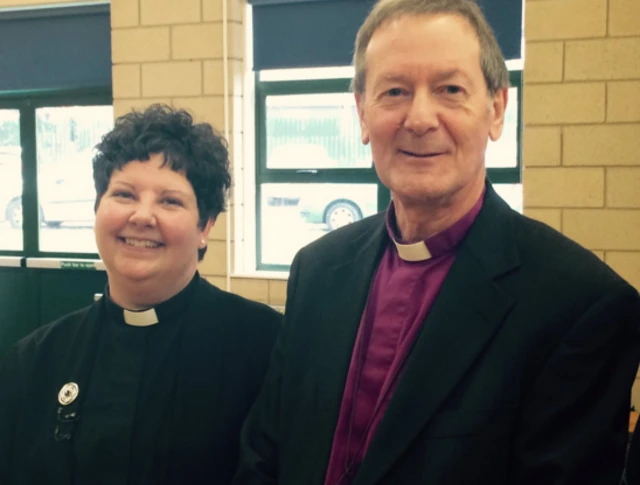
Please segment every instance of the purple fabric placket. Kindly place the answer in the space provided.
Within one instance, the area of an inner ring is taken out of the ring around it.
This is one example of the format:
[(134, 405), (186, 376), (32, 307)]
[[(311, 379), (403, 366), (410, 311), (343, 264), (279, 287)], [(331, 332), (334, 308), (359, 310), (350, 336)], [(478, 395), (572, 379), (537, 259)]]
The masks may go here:
[(396, 388), (405, 362), (426, 317), (455, 259), (456, 248), (466, 235), (482, 206), (484, 194), (467, 214), (446, 230), (428, 239), (425, 243), (432, 257), (421, 261), (406, 261), (401, 258), (392, 239), (400, 242), (395, 230), (395, 216), (392, 204), (387, 211), (387, 224), (390, 240), (376, 272), (360, 324), (351, 359), (324, 485), (349, 485), (353, 480)]

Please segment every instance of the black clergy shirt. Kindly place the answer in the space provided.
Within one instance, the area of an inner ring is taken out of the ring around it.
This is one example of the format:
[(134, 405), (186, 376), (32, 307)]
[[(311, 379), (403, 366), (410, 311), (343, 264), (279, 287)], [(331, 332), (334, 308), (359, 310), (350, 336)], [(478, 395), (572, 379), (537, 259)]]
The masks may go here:
[(98, 477), (102, 483), (116, 485), (152, 483), (162, 480), (166, 474), (170, 447), (170, 427), (176, 425), (173, 407), (182, 323), (181, 316), (193, 295), (197, 279), (195, 278), (183, 291), (146, 313), (155, 312), (157, 323), (143, 326), (132, 325), (123, 310), (109, 298), (106, 299), (107, 319), (100, 335), (96, 357), (74, 442), (76, 483), (92, 483)]

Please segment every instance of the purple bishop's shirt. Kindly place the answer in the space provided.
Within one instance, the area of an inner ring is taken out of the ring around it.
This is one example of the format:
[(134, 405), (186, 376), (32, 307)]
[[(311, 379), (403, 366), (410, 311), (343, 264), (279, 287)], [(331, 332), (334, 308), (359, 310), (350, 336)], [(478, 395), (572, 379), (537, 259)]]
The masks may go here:
[(349, 485), (354, 478), (394, 392), (405, 361), (420, 329), (454, 261), (457, 247), (463, 240), (482, 207), (484, 192), (473, 208), (452, 226), (424, 241), (412, 244), (404, 244), (398, 237), (393, 203), (388, 207), (386, 223), (390, 241), (384, 253), (373, 281), (359, 327), (349, 368), (339, 415), (334, 435), (325, 485)]

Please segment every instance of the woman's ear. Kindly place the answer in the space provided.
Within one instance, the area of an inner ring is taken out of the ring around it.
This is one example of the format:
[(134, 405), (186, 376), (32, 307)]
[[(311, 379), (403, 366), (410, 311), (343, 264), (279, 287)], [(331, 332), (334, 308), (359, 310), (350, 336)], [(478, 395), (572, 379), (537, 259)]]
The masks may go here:
[(207, 245), (208, 236), (211, 229), (215, 224), (216, 220), (213, 218), (209, 218), (209, 219), (202, 230), (201, 231), (201, 238), (199, 244), (199, 249), (204, 249)]

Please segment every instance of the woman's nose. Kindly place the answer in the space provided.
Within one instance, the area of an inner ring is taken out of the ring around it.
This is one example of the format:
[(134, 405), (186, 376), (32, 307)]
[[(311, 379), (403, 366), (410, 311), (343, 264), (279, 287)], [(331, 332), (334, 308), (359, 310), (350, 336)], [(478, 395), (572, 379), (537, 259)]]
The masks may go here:
[(141, 202), (136, 204), (135, 208), (129, 219), (130, 223), (140, 226), (153, 226), (157, 223), (152, 204)]

